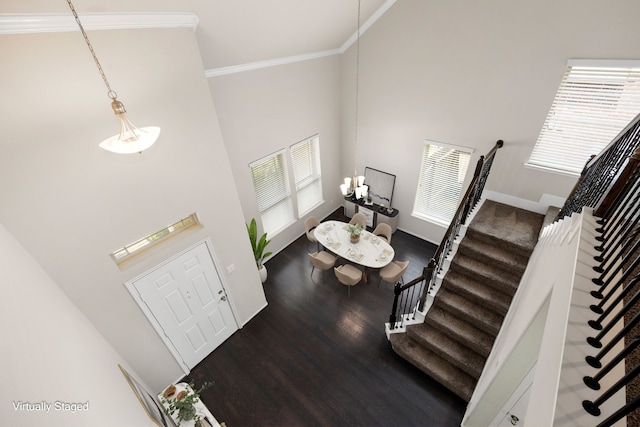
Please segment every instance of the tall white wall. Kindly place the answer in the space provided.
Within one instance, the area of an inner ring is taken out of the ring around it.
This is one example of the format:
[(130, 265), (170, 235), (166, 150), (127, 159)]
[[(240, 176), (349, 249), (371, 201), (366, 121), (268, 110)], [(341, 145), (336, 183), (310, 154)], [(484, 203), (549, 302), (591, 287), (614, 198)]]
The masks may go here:
[[(360, 171), (369, 166), (397, 175), (393, 205), (400, 210), (399, 227), (417, 235), (439, 242), (444, 229), (411, 216), (419, 172), (424, 139), (474, 148), (473, 164), (501, 138), (506, 144), (499, 151), (487, 186), (488, 190), (537, 203), (544, 194), (565, 198), (577, 179), (524, 168), (570, 58), (637, 59), (640, 53), (636, 41), (640, 36), (640, 28), (635, 21), (640, 5), (637, 1), (627, 0), (605, 3), (596, 0), (532, 1), (491, 0), (484, 2), (404, 0), (395, 3), (362, 37), (360, 45), (360, 61), (357, 166)], [(341, 59), (343, 132), (342, 174), (347, 175), (353, 172), (354, 141), (355, 45)]]
[[(208, 78), (238, 192), (246, 221), (260, 218), (248, 164), (315, 134), (319, 134), (322, 172), (324, 203), (309, 214), (321, 219), (337, 208), (342, 200), (339, 188), (342, 178), (340, 166), (340, 85), (338, 56), (331, 57), (212, 78)], [(270, 249), (278, 251), (304, 233), (304, 218), (277, 235), (268, 235), (272, 241)]]
[[(119, 131), (103, 84), (80, 33), (0, 35), (0, 56), (5, 59), (0, 67), (0, 130), (0, 220), (141, 377), (157, 392), (184, 374), (126, 289), (124, 283), (204, 238), (211, 237), (218, 266), (242, 326), (267, 304), (254, 262), (233, 177), (193, 31), (189, 29), (95, 31), (88, 33), (110, 82), (127, 108), (130, 120), (138, 126), (159, 125), (163, 130), (157, 143), (142, 154), (120, 156), (100, 149), (97, 143)], [(184, 233), (119, 267), (108, 254), (188, 215), (196, 211), (203, 226)], [(233, 264), (236, 270), (228, 274), (226, 267)]]
[[(54, 281), (0, 223), (0, 270), (3, 276), (0, 285), (3, 295), (0, 299), (0, 366), (0, 419), (3, 425), (16, 427), (40, 425), (53, 427), (94, 426), (126, 426), (137, 427), (154, 425), (144, 412), (119, 369), (118, 364), (126, 366), (126, 362), (61, 290)], [(88, 404), (83, 410), (74, 412), (63, 406), (55, 407), (55, 402)], [(49, 411), (26, 405), (42, 402), (52, 405)]]

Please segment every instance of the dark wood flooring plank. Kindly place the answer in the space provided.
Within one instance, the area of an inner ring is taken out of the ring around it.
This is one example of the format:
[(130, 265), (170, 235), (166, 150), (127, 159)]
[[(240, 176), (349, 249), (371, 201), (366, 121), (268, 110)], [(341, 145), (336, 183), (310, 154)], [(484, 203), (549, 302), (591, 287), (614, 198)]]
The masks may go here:
[[(360, 283), (351, 289), (351, 298), (347, 298), (347, 288), (338, 283), (332, 270), (326, 271), (323, 284), (322, 272), (317, 270), (310, 276), (311, 266), (306, 253), (317, 249), (303, 235), (267, 263), (269, 277), (264, 286), (269, 305), (252, 320), (194, 368), (187, 380), (194, 380), (197, 386), (204, 381), (213, 381), (214, 385), (203, 393), (203, 400), (219, 421), (225, 421), (228, 427), (257, 426), (459, 426), (465, 407), (464, 402), (394, 353), (384, 335), (384, 323), (388, 318), (393, 300), (392, 285), (383, 282), (379, 286), (377, 272), (372, 272), (369, 283)], [(398, 230), (391, 239), (398, 259), (411, 261), (405, 281), (418, 276), (434, 252), (436, 246)], [(345, 220), (338, 210), (330, 218)]]

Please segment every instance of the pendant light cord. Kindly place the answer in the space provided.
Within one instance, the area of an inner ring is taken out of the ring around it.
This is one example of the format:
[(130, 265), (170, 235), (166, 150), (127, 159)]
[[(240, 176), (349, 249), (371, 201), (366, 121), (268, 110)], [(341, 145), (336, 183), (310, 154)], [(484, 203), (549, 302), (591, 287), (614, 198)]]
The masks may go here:
[(107, 78), (98, 59), (87, 35), (82, 24), (74, 7), (71, 1), (67, 0), (67, 2), (76, 21), (79, 27), (83, 37), (92, 56), (100, 74), (108, 90), (107, 94), (110, 99), (115, 100), (117, 99), (117, 93), (113, 90), (112, 90)]
[(355, 100), (355, 139), (354, 162), (354, 177), (357, 176), (357, 163), (358, 141), (358, 110), (359, 88), (359, 73), (360, 51), (360, 26), (361, 6), (361, 2), (362, 1), (358, 0), (357, 22), (356, 41), (356, 77)]

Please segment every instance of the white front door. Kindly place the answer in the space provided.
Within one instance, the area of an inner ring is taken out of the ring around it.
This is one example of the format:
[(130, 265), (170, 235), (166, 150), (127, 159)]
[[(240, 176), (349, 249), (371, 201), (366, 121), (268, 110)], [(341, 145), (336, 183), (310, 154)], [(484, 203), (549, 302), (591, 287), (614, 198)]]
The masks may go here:
[(142, 310), (151, 315), (150, 320), (156, 329), (168, 339), (188, 369), (192, 368), (209, 354), (238, 329), (233, 313), (207, 245), (203, 242), (179, 256), (161, 265), (130, 283), (148, 310)]

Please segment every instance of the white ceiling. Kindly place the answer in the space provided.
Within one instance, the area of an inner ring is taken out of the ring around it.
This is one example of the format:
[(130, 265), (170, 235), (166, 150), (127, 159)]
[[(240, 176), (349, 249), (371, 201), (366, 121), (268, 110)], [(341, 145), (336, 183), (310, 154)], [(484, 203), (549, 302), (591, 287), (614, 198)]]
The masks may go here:
[[(83, 13), (154, 13), (195, 12), (200, 19), (196, 33), (205, 69), (213, 69), (338, 49), (356, 32), (358, 20), (358, 0), (108, 0), (73, 0), (73, 4), (81, 19)], [(62, 14), (71, 13), (66, 1), (36, 0), (0, 0), (0, 14), (38, 14), (45, 13)], [(360, 22), (361, 26), (379, 10), (385, 11), (395, 0), (361, 0)]]

